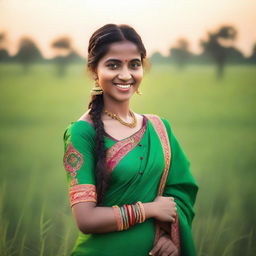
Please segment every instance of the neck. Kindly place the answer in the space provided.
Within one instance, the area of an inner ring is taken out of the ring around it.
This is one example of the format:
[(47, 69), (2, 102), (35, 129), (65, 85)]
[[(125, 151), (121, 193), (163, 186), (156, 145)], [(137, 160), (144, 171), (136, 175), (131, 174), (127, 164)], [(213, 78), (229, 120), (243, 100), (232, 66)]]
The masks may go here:
[(108, 111), (116, 114), (121, 118), (125, 120), (129, 119), (130, 114), (129, 113), (130, 108), (129, 106), (129, 102), (128, 100), (123, 102), (113, 101), (108, 100), (110, 99), (104, 98), (104, 110), (106, 110)]

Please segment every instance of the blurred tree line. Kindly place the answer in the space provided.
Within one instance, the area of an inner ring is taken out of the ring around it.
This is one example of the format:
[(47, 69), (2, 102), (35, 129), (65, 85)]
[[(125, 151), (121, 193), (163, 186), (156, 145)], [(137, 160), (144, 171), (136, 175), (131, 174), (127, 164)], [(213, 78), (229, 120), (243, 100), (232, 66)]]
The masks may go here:
[[(223, 77), (226, 64), (256, 64), (256, 43), (253, 44), (251, 55), (247, 57), (238, 49), (234, 45), (238, 32), (233, 26), (224, 25), (212, 32), (208, 32), (206, 38), (199, 41), (202, 50), (200, 54), (195, 54), (191, 52), (189, 48), (190, 44), (186, 38), (181, 38), (177, 40), (176, 44), (169, 49), (169, 55), (165, 57), (158, 52), (153, 53), (150, 59), (152, 63), (159, 63), (176, 65), (178, 69), (183, 70), (188, 64), (199, 64), (201, 65), (213, 63), (216, 68), (216, 77), (220, 79)], [(18, 43), (18, 52), (12, 57), (7, 50), (6, 37), (6, 33), (0, 33), (0, 63), (13, 62), (19, 62), (22, 66), (25, 73), (29, 72), (30, 66), (35, 63), (55, 63), (56, 65), (57, 75), (61, 77), (65, 75), (68, 67), (72, 63), (81, 63), (86, 60), (76, 52), (69, 37), (65, 36), (57, 38), (51, 42), (51, 46), (55, 52), (55, 56), (50, 59), (45, 59), (41, 53), (41, 51), (33, 40), (27, 37), (22, 37)]]
[(18, 49), (17, 53), (13, 56), (10, 55), (7, 49), (6, 44), (6, 37), (5, 33), (0, 33), (0, 63), (20, 63), (23, 68), (24, 73), (28, 73), (32, 65), (36, 63), (45, 63), (47, 64), (52, 63), (56, 64), (57, 75), (61, 77), (65, 75), (67, 70), (68, 65), (72, 63), (80, 63), (84, 62), (84, 58), (75, 51), (70, 38), (65, 36), (64, 37), (60, 37), (56, 39), (51, 43), (51, 47), (55, 50), (55, 55), (53, 58), (49, 59), (44, 58), (39, 48), (33, 40), (28, 37), (23, 37), (19, 40), (18, 45)]
[(206, 38), (200, 40), (200, 46), (202, 50), (200, 54), (196, 54), (192, 53), (189, 49), (189, 42), (186, 38), (182, 38), (178, 39), (175, 45), (169, 49), (169, 55), (166, 57), (162, 56), (159, 52), (155, 52), (151, 57), (152, 63), (164, 63), (173, 64), (177, 66), (182, 71), (187, 65), (192, 64), (203, 64), (201, 65), (212, 63), (216, 66), (216, 76), (218, 79), (222, 79), (224, 75), (224, 69), (227, 64), (256, 64), (256, 43), (253, 44), (251, 55), (247, 57), (238, 49), (234, 45), (238, 33), (236, 29), (232, 26), (228, 26), (224, 25), (212, 32), (208, 32)]

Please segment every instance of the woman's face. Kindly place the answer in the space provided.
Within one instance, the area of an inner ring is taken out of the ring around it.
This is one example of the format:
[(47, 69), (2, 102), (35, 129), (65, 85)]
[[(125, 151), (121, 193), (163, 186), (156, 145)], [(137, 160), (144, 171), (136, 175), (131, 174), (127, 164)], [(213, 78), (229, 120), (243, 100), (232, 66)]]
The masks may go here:
[(123, 41), (110, 44), (109, 50), (106, 55), (102, 57), (98, 63), (96, 70), (96, 75), (98, 78), (98, 82), (100, 86), (104, 92), (104, 97), (117, 101), (124, 101), (129, 100), (134, 93), (138, 88), (141, 82), (143, 75), (143, 68), (140, 54), (135, 44), (129, 41)]

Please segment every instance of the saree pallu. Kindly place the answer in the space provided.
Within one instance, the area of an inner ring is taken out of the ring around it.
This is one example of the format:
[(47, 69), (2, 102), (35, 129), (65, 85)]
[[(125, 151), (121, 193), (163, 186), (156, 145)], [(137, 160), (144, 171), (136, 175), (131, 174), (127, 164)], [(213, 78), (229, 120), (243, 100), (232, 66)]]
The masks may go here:
[[(109, 187), (105, 194), (104, 205), (110, 207), (114, 205), (133, 204), (140, 200), (143, 203), (152, 202), (157, 195), (159, 185), (165, 165), (165, 161), (163, 149), (160, 139), (153, 124), (147, 115), (143, 115), (143, 125), (141, 129), (132, 135), (122, 140), (117, 140), (108, 135), (104, 136), (104, 142), (107, 149), (107, 163), (108, 167), (111, 172)], [(94, 149), (94, 143), (95, 129), (90, 123), (80, 120), (70, 124), (65, 131), (64, 136), (64, 143), (65, 147), (64, 156), (64, 166), (66, 170), (69, 189), (70, 203), (72, 207), (76, 203), (88, 201), (97, 202), (95, 183), (94, 170), (96, 161)], [(169, 122), (163, 118), (159, 118), (163, 123), (168, 135), (171, 149), (171, 163), (163, 193), (164, 196), (173, 196), (177, 205), (179, 224), (181, 252), (181, 256), (192, 256), (196, 255), (193, 241), (191, 233), (191, 225), (194, 215), (193, 207), (195, 200), (198, 188), (189, 168), (189, 162), (180, 146), (171, 129)], [(72, 256), (146, 256), (153, 247), (156, 229), (155, 220), (151, 218), (126, 230), (99, 234), (84, 234), (80, 232), (71, 253)]]

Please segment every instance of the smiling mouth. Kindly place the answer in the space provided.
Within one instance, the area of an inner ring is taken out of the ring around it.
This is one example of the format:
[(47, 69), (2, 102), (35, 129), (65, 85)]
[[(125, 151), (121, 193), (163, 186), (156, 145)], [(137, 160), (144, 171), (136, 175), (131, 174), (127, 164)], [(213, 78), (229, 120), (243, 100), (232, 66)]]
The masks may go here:
[(114, 83), (114, 87), (115, 86), (122, 89), (126, 89), (130, 88), (133, 84), (134, 83), (126, 84), (118, 84)]

